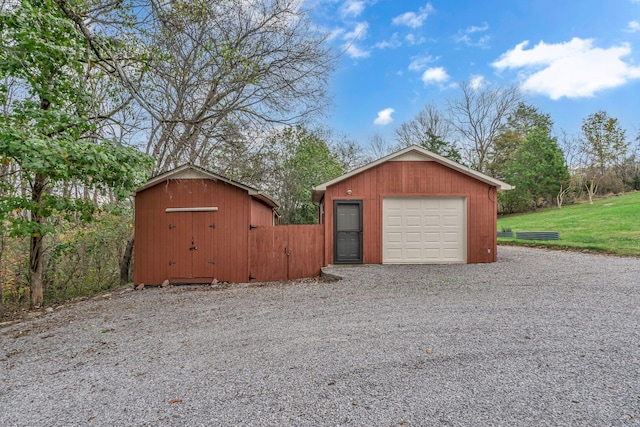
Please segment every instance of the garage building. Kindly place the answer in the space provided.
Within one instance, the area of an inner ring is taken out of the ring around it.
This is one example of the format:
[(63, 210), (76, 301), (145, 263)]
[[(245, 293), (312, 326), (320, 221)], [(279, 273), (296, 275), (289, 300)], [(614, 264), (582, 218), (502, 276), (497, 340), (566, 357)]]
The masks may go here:
[(320, 203), (319, 222), (324, 225), (325, 245), (325, 261), (329, 264), (427, 264), (496, 262), (497, 244), (497, 192), (512, 189), (510, 185), (464, 166), (417, 146), (411, 146), (313, 188), (313, 200)]

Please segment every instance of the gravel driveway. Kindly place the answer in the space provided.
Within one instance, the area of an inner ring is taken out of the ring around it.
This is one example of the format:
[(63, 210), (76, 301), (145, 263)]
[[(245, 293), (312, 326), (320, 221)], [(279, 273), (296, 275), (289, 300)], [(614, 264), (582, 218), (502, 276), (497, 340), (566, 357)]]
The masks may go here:
[(345, 279), (330, 283), (311, 281), (284, 284), (236, 285), (223, 289), (184, 287), (123, 292), (70, 304), (34, 319), (0, 329), (0, 426), (63, 426), (358, 425), (524, 425), (640, 425), (640, 258), (625, 258), (500, 246), (497, 264), (430, 266), (365, 266), (329, 269)]

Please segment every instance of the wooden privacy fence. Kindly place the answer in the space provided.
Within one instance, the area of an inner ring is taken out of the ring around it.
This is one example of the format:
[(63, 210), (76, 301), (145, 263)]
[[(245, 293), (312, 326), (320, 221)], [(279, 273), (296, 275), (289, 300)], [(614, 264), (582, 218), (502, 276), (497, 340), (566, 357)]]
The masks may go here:
[(250, 232), (250, 280), (260, 282), (287, 280), (319, 276), (321, 272), (321, 268), (324, 264), (324, 231), (322, 225), (281, 225), (279, 226), (261, 226), (252, 228)]

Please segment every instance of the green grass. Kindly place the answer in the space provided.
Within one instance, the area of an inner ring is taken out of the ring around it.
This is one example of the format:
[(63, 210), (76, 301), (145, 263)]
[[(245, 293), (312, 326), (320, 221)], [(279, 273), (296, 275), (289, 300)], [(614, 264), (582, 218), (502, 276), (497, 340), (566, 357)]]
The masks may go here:
[(640, 191), (620, 196), (615, 196), (594, 201), (593, 205), (586, 203), (565, 206), (561, 209), (552, 208), (526, 214), (520, 214), (498, 217), (498, 231), (505, 227), (510, 227), (514, 232), (521, 231), (560, 231), (560, 241), (542, 241), (520, 240), (513, 238), (499, 238), (498, 242), (502, 244), (516, 244), (572, 248), (621, 255), (640, 256)]

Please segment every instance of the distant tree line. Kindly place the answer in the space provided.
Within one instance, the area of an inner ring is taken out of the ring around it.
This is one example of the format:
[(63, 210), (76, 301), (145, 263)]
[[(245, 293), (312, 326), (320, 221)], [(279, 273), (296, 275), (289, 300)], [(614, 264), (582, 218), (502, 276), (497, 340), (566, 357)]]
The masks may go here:
[(638, 137), (631, 141), (615, 117), (611, 117), (604, 111), (598, 111), (583, 119), (580, 135), (569, 135), (561, 130), (559, 135), (555, 132), (552, 118), (526, 102), (516, 88), (475, 88), (466, 82), (462, 82), (459, 97), (448, 101), (448, 107), (441, 110), (431, 104), (427, 105), (412, 119), (395, 129), (395, 141), (388, 142), (376, 134), (369, 142), (370, 151), (380, 157), (406, 146), (414, 144), (513, 185), (516, 189), (499, 193), (499, 213), (524, 212), (552, 206), (562, 207), (564, 203), (582, 200), (592, 201), (595, 195), (640, 190), (640, 163)]

